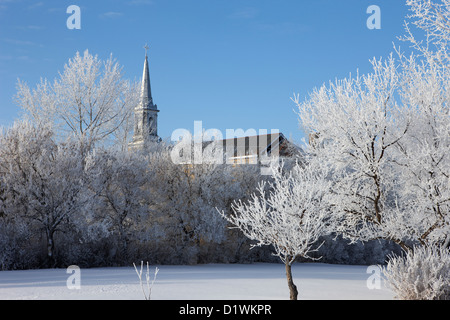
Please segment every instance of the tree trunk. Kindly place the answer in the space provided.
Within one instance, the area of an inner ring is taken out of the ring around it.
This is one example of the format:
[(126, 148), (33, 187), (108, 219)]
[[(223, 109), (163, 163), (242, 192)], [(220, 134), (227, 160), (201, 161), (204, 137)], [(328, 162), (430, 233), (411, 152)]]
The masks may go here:
[(47, 230), (47, 263), (48, 267), (53, 268), (55, 267), (56, 261), (54, 255), (55, 246), (54, 245), (54, 230)]
[(124, 219), (121, 219), (119, 226), (119, 240), (118, 238), (119, 244), (119, 254), (118, 261), (120, 264), (127, 263), (128, 257), (128, 241), (126, 233), (125, 227), (123, 224)]
[(291, 264), (288, 262), (286, 262), (285, 265), (286, 270), (286, 274), (288, 285), (290, 292), (290, 300), (297, 300), (298, 295), (298, 291), (296, 286), (293, 281), (291, 269)]

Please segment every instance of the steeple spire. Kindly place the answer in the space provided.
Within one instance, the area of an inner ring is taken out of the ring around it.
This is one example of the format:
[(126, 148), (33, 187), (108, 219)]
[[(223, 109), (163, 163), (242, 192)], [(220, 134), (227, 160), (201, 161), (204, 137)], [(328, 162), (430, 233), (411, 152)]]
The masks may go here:
[(147, 52), (149, 48), (147, 44), (144, 47), (146, 51), (144, 65), (143, 75), (142, 79), (141, 96), (141, 103), (143, 108), (147, 108), (156, 110), (156, 106), (153, 103), (153, 101), (151, 93), (151, 89), (149, 71), (148, 59)]

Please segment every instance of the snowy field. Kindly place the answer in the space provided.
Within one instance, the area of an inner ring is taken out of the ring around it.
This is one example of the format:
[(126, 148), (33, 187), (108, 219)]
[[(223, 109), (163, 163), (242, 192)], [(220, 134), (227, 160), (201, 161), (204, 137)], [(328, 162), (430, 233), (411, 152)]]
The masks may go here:
[[(151, 300), (289, 300), (289, 294), (283, 264), (262, 264), (216, 264), (189, 266), (158, 266), (159, 270), (152, 292)], [(65, 269), (54, 269), (19, 271), (0, 271), (0, 299), (77, 300), (143, 300), (143, 296), (134, 267), (81, 269), (81, 278), (80, 289), (68, 289), (66, 283), (71, 274), (67, 274)], [(292, 269), (295, 283), (299, 289), (299, 299), (310, 299), (319, 300), (337, 299), (358, 300), (393, 299), (393, 294), (382, 281), (380, 289), (367, 289), (367, 279), (372, 275), (367, 273), (367, 266), (354, 266), (309, 263), (305, 264), (294, 264)], [(154, 265), (149, 271), (154, 272)]]

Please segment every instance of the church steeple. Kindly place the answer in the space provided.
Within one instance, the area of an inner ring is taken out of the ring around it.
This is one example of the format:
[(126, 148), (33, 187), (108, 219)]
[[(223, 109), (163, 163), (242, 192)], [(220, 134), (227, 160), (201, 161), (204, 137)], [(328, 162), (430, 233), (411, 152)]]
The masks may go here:
[(145, 47), (146, 52), (145, 57), (143, 74), (141, 86), (141, 94), (139, 103), (134, 110), (135, 112), (135, 120), (133, 140), (130, 144), (130, 147), (142, 148), (148, 141), (160, 141), (157, 132), (157, 115), (159, 111), (156, 104), (154, 104), (151, 91), (149, 67), (147, 51), (149, 50), (147, 44)]

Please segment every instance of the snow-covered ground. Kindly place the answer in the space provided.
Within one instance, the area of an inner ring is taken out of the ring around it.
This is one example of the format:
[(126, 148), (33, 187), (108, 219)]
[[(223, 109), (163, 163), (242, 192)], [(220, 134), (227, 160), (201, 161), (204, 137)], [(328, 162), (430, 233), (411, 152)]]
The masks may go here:
[[(151, 300), (289, 300), (289, 295), (285, 275), (284, 265), (260, 263), (247, 265), (219, 264), (188, 266), (158, 266), (159, 270), (152, 292)], [(81, 278), (80, 289), (68, 289), (66, 283), (71, 274), (66, 273), (66, 269), (54, 269), (0, 272), (0, 299), (56, 299), (73, 299), (118, 300), (125, 299), (142, 300), (143, 296), (134, 267), (81, 269)], [(368, 289), (367, 280), (372, 274), (367, 272), (367, 266), (354, 266), (313, 263), (296, 263), (292, 268), (295, 283), (299, 289), (299, 299), (392, 299), (393, 295), (382, 280), (380, 289)], [(149, 270), (153, 273), (155, 265)]]

